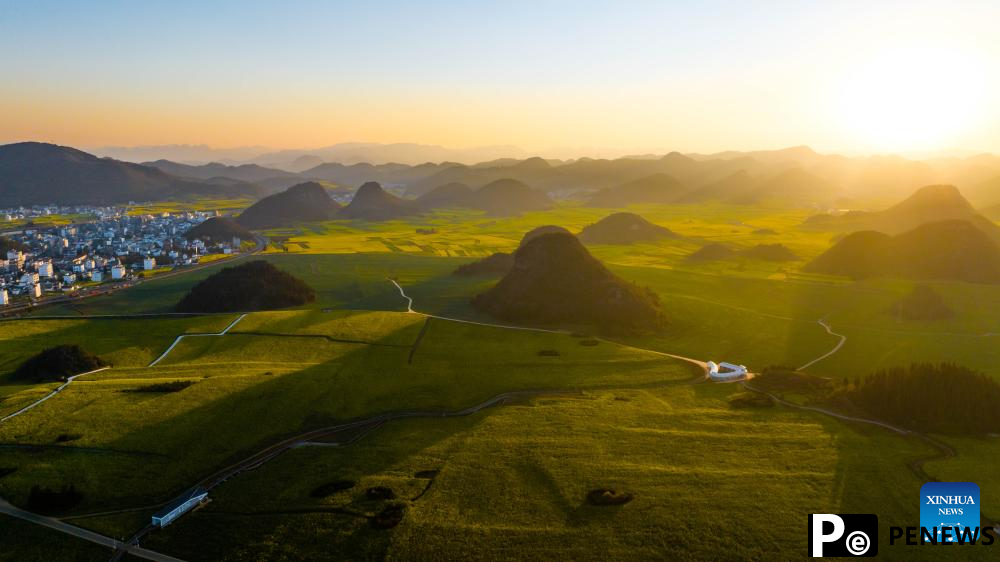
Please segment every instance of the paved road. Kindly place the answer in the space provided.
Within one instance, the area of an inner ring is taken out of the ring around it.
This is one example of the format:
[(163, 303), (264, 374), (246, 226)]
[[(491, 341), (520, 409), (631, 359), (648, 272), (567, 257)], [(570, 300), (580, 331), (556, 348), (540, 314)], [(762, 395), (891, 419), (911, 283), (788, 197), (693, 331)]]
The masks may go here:
[(183, 334), (177, 337), (169, 347), (158, 357), (149, 364), (148, 367), (153, 367), (167, 356), (176, 346), (181, 341), (185, 338), (190, 337), (216, 337), (226, 335), (235, 325), (246, 317), (248, 313), (243, 313), (238, 317), (223, 330), (218, 333), (199, 333)]
[(76, 379), (80, 377), (92, 374), (110, 369), (110, 367), (104, 367), (102, 368), (69, 377), (65, 382), (49, 394), (35, 402), (7, 416), (0, 418), (0, 422), (3, 422), (20, 415), (44, 402), (48, 400), (60, 392), (72, 383)]
[(183, 562), (176, 558), (133, 545), (125, 545), (117, 540), (83, 528), (77, 527), (53, 518), (22, 510), (12, 505), (0, 497), (0, 513), (8, 515), (36, 524), (91, 542), (113, 549), (119, 550), (146, 559), (161, 562)]

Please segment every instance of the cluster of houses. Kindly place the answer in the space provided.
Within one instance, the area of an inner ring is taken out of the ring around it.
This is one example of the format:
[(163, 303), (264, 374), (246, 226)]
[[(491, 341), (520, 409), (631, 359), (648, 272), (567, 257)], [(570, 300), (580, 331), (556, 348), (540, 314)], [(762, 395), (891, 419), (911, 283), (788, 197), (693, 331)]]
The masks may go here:
[[(129, 215), (126, 208), (90, 208), (87, 213), (97, 218), (91, 222), (56, 227), (38, 228), (29, 225), (18, 231), (4, 233), (3, 237), (11, 241), (6, 252), (0, 256), (0, 306), (10, 305), (15, 298), (39, 299), (46, 293), (76, 291), (81, 285), (127, 280), (158, 268), (196, 264), (204, 254), (238, 252), (243, 242), (238, 239), (222, 242), (209, 242), (198, 239), (188, 240), (184, 235), (189, 229), (217, 213), (202, 212), (163, 213), (156, 215)], [(16, 211), (22, 215), (27, 214), (24, 209)]]

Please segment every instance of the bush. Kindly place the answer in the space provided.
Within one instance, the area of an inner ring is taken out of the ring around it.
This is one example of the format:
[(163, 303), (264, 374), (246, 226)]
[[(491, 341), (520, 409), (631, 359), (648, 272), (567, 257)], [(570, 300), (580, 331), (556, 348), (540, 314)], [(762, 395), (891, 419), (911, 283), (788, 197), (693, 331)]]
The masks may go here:
[(587, 500), (591, 505), (600, 506), (604, 506), (623, 505), (633, 500), (633, 495), (626, 493), (618, 493), (615, 489), (598, 488), (590, 491), (587, 496)]
[(179, 380), (170, 382), (156, 383), (132, 389), (128, 392), (147, 393), (167, 393), (178, 392), (194, 384), (194, 381), (184, 380)]
[(400, 504), (394, 504), (384, 508), (382, 511), (370, 519), (371, 525), (377, 529), (390, 529), (395, 527), (402, 521), (406, 507)]
[(92, 371), (108, 365), (97, 356), (85, 351), (78, 345), (72, 345), (60, 345), (46, 349), (22, 363), (12, 375), (12, 379), (40, 382), (63, 380), (70, 376)]
[(310, 496), (314, 498), (324, 498), (339, 492), (353, 488), (356, 484), (353, 480), (340, 479), (319, 486), (310, 493)]
[(72, 484), (64, 487), (57, 491), (48, 488), (35, 485), (30, 490), (27, 502), (27, 510), (45, 514), (62, 513), (74, 507), (81, 502), (83, 497), (81, 493)]

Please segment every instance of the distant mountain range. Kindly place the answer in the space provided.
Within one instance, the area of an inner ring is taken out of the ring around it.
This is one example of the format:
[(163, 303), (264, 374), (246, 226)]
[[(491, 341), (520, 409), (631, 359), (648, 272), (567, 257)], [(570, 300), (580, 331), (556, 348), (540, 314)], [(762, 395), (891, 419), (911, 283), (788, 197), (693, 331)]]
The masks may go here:
[[(33, 142), (0, 146), (0, 201), (9, 204), (107, 202), (200, 197), (259, 197), (306, 181), (322, 181), (347, 193), (368, 182), (376, 182), (411, 199), (426, 195), (446, 185), (461, 184), (475, 188), (501, 180), (514, 180), (557, 199), (572, 198), (603, 207), (619, 207), (642, 202), (696, 203), (714, 201), (732, 204), (766, 204), (836, 210), (859, 200), (870, 206), (900, 198), (919, 186), (948, 183), (960, 186), (978, 208), (1000, 209), (1000, 157), (989, 155), (919, 161), (890, 156), (852, 158), (817, 153), (805, 147), (771, 151), (717, 153), (710, 155), (685, 155), (677, 152), (613, 159), (556, 160), (522, 156), (520, 151), (506, 147), (461, 153), (423, 145), (342, 144), (316, 151), (283, 151), (234, 160), (213, 157), (208, 164), (194, 165), (156, 158), (142, 158), (143, 165), (97, 157), (69, 148)], [(187, 157), (199, 153), (221, 156), (199, 147), (172, 147), (170, 154)], [(346, 157), (335, 163), (328, 159), (350, 153), (370, 159), (362, 163)], [(152, 150), (129, 149), (123, 156), (151, 156)], [(380, 160), (394, 154), (406, 156), (393, 163)]]
[(446, 207), (465, 208), (480, 210), (494, 216), (509, 216), (518, 215), (531, 211), (539, 211), (551, 208), (554, 203), (543, 191), (533, 189), (524, 183), (515, 179), (503, 178), (492, 182), (476, 190), (460, 183), (452, 183), (441, 186), (416, 199), (416, 204), (425, 209)]
[(210, 182), (175, 176), (154, 167), (101, 158), (72, 148), (42, 143), (26, 142), (0, 146), (0, 206), (11, 206), (41, 204), (100, 204), (125, 203), (129, 201), (180, 200), (204, 197), (260, 196), (265, 190), (257, 185), (240, 181)]
[(94, 154), (126, 161), (139, 162), (153, 161), (162, 159), (191, 164), (204, 164), (214, 162), (229, 164), (249, 163), (299, 172), (325, 162), (333, 162), (345, 164), (364, 163), (380, 164), (387, 163), (418, 164), (428, 162), (456, 161), (469, 164), (508, 157), (522, 158), (528, 155), (521, 149), (508, 145), (454, 149), (441, 146), (412, 143), (341, 143), (324, 147), (309, 149), (272, 150), (264, 147), (245, 147), (229, 149), (216, 149), (203, 145), (170, 145), (127, 147), (108, 146), (91, 149)]

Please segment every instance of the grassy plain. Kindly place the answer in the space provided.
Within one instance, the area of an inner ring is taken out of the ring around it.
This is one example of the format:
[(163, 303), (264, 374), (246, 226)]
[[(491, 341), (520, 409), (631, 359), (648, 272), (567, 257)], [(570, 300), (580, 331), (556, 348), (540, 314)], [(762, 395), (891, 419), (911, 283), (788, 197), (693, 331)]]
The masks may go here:
[[(78, 381), (57, 398), (0, 426), (0, 466), (18, 469), (0, 479), (0, 496), (22, 503), (31, 485), (75, 483), (86, 495), (74, 513), (147, 507), (137, 513), (79, 519), (76, 523), (110, 534), (129, 534), (151, 507), (216, 469), (286, 435), (387, 411), (421, 409), (459, 410), (503, 391), (540, 388), (583, 390), (576, 399), (537, 399), (464, 418), (395, 421), (348, 448), (299, 448), (214, 490), (213, 504), (149, 539), (149, 545), (191, 560), (329, 556), (358, 559), (389, 557), (504, 559), (547, 552), (584, 559), (648, 557), (703, 558), (730, 551), (734, 558), (771, 558), (779, 548), (797, 558), (805, 550), (804, 516), (813, 512), (880, 513), (889, 525), (915, 525), (919, 482), (905, 467), (910, 460), (933, 453), (920, 442), (785, 408), (735, 411), (726, 402), (737, 386), (688, 385), (692, 373), (685, 364), (607, 342), (589, 348), (570, 335), (515, 331), (434, 320), (403, 313), (405, 302), (386, 278), (398, 279), (421, 311), (486, 321), (467, 302), (496, 279), (452, 277), (455, 266), (492, 252), (513, 250), (526, 230), (555, 223), (576, 231), (612, 211), (563, 206), (552, 211), (500, 219), (460, 210), (380, 224), (336, 221), (269, 233), (289, 239), (262, 257), (313, 285), (318, 299), (306, 309), (250, 314), (225, 337), (187, 337), (155, 368), (144, 367), (181, 333), (218, 332), (235, 317), (22, 320), (0, 323), (0, 373), (7, 373), (32, 352), (55, 342), (77, 342), (113, 361), (116, 368)], [(618, 274), (658, 293), (670, 323), (661, 333), (625, 338), (623, 343), (704, 359), (730, 360), (758, 369), (774, 364), (801, 365), (832, 349), (838, 340), (816, 322), (822, 317), (848, 339), (839, 352), (807, 369), (822, 376), (851, 379), (883, 366), (949, 359), (997, 376), (1000, 287), (934, 282), (956, 314), (953, 319), (928, 323), (902, 323), (885, 311), (913, 285), (892, 279), (859, 281), (800, 273), (800, 266), (829, 246), (831, 234), (797, 228), (809, 211), (700, 205), (631, 209), (683, 236), (660, 243), (590, 248)], [(114, 314), (168, 311), (192, 285), (217, 269), (213, 267), (39, 313)], [(960, 452), (957, 458), (927, 463), (927, 472), (944, 479), (980, 482), (986, 513), (1000, 513), (999, 482), (990, 471), (1000, 449), (997, 439), (944, 439)], [(740, 245), (783, 242), (802, 259), (784, 263), (746, 260), (691, 266), (683, 257), (710, 240)], [(373, 530), (364, 518), (383, 506), (360, 498), (365, 487), (391, 485), (406, 506), (404, 521), (394, 532)], [(54, 385), (5, 385), (0, 374), (0, 414), (39, 398)], [(636, 500), (621, 508), (596, 508), (583, 502), (587, 490), (602, 485), (634, 492)], [(337, 477), (358, 480), (358, 488), (323, 499), (309, 498), (310, 490)], [(145, 384), (190, 380), (195, 384), (176, 393), (132, 393)], [(893, 559), (923, 559), (928, 550), (891, 550)], [(414, 500), (431, 481), (416, 471), (439, 470), (425, 494)], [(40, 446), (31, 451), (3, 446), (16, 443)]]
[[(822, 416), (788, 410), (739, 410), (728, 407), (727, 396), (740, 390), (734, 385), (680, 385), (588, 392), (579, 398), (537, 399), (463, 419), (395, 421), (363, 441), (345, 448), (300, 448), (220, 489), (211, 505), (152, 538), (146, 543), (191, 560), (265, 558), (306, 559), (332, 555), (340, 559), (538, 559), (549, 555), (582, 560), (649, 559), (714, 559), (723, 551), (731, 559), (800, 559), (805, 553), (804, 519), (812, 512), (876, 512), (882, 514), (884, 548), (879, 553), (888, 559), (931, 559), (935, 553), (907, 547), (888, 548), (888, 526), (916, 521), (920, 482), (902, 466), (911, 458), (930, 453), (920, 442), (898, 438), (886, 432), (849, 426)], [(363, 516), (376, 514), (387, 502), (366, 499), (364, 490), (373, 486), (390, 486), (406, 509), (402, 524), (391, 532), (373, 529)], [(598, 507), (587, 504), (587, 491), (604, 487), (632, 493), (635, 499), (622, 507)], [(312, 490), (340, 478), (357, 482), (354, 488), (322, 498), (311, 497)], [(431, 479), (420, 472), (438, 471)]]

